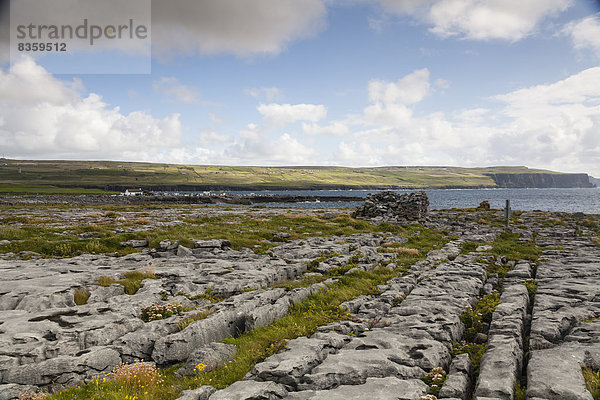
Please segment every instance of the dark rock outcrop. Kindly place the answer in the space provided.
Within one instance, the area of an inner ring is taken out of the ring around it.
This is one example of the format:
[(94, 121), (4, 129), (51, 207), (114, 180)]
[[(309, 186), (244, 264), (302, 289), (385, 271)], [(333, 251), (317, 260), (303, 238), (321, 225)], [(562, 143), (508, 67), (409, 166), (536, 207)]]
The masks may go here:
[(353, 215), (357, 218), (376, 221), (395, 222), (416, 221), (423, 220), (429, 212), (429, 200), (427, 194), (422, 191), (406, 194), (401, 194), (391, 191), (381, 192), (367, 195), (364, 204), (358, 207)]

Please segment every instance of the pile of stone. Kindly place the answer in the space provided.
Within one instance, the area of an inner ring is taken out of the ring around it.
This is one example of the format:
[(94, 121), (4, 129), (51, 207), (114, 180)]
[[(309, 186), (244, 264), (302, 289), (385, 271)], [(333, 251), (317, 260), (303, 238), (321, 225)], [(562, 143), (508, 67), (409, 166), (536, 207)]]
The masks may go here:
[(427, 194), (422, 191), (406, 194), (400, 194), (390, 191), (381, 192), (367, 195), (364, 204), (358, 207), (353, 215), (357, 218), (368, 220), (375, 222), (395, 222), (400, 223), (408, 221), (420, 221), (426, 218), (429, 211), (429, 200)]

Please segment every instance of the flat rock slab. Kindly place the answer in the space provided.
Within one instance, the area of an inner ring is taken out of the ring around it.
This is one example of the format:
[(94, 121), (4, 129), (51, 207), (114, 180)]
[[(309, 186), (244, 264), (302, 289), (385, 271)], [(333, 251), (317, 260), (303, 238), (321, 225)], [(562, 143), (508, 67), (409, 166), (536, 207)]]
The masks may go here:
[(370, 349), (368, 350), (343, 350), (326, 358), (323, 363), (313, 369), (311, 373), (303, 377), (298, 389), (329, 389), (341, 385), (354, 385), (365, 382), (368, 377), (396, 377), (404, 379), (421, 378), (427, 373), (417, 366), (408, 366), (400, 363), (409, 358), (406, 354), (401, 351), (393, 349)]
[(362, 399), (393, 400), (415, 400), (426, 394), (429, 388), (423, 381), (414, 379), (404, 380), (392, 377), (384, 378), (368, 378), (364, 384), (358, 385), (344, 385), (331, 390), (315, 391), (312, 390), (290, 393), (286, 399), (291, 400), (339, 400)]
[(258, 382), (250, 380), (244, 380), (236, 382), (227, 388), (219, 391), (210, 396), (210, 400), (276, 400), (286, 398), (288, 392), (287, 391), (284, 386), (273, 382)]
[(528, 383), (527, 396), (544, 398), (550, 400), (593, 400), (592, 395), (587, 391), (582, 373), (582, 367), (584, 366), (585, 352), (577, 346), (570, 346), (566, 345), (556, 348), (543, 350), (533, 351), (528, 366)]

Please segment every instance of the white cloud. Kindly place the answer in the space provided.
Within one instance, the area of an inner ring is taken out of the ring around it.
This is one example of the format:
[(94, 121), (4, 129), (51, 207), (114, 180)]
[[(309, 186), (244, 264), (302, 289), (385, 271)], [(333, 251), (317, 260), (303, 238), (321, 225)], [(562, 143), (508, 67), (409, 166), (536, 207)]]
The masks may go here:
[(451, 83), (447, 80), (442, 78), (439, 78), (434, 82), (435, 86), (439, 87), (440, 88), (445, 89), (449, 88)]
[(364, 121), (371, 124), (385, 126), (405, 126), (411, 120), (413, 111), (403, 104), (390, 104), (382, 105), (381, 103), (377, 103), (364, 108)]
[(396, 82), (388, 82), (380, 80), (371, 80), (368, 84), (368, 97), (371, 104), (364, 109), (363, 114), (363, 122), (376, 125), (387, 126), (405, 126), (412, 119), (413, 111), (409, 106), (421, 101), (430, 93), (429, 73), (428, 69), (419, 69), (401, 78)]
[(55, 78), (31, 59), (27, 58), (15, 64), (8, 72), (0, 71), (0, 113), (3, 123), (0, 127), (0, 138), (3, 154), (15, 157), (57, 158), (122, 159), (153, 160), (142, 156), (152, 154), (157, 155), (181, 145), (181, 124), (177, 113), (159, 120), (144, 112), (136, 111), (126, 115), (121, 113), (118, 107), (112, 108), (101, 99), (97, 94), (91, 93), (85, 97), (79, 93), (81, 86), (77, 81), (66, 83)]
[(368, 86), (369, 98), (371, 102), (390, 104), (394, 103), (405, 104), (413, 104), (422, 100), (429, 92), (430, 87), (429, 80), (429, 73), (428, 69), (419, 69), (400, 79), (396, 82), (386, 82), (379, 80), (374, 80), (370, 81)]
[(503, 132), (494, 138), (495, 147), (504, 148), (509, 160), (516, 158), (527, 160), (560, 170), (591, 172), (598, 175), (600, 162), (600, 91), (600, 66), (583, 71), (558, 82), (521, 89), (495, 98), (507, 104), (500, 113), (510, 118), (510, 122), (503, 128)]
[(321, 0), (217, 0), (152, 0), (152, 11), (153, 51), (156, 57), (166, 57), (179, 54), (189, 55), (200, 54), (230, 53), (240, 56), (247, 56), (253, 54), (276, 54), (282, 51), (287, 44), (295, 40), (310, 37), (321, 31), (325, 25), (326, 8)]
[(236, 164), (253, 165), (279, 165), (310, 164), (315, 159), (316, 151), (310, 146), (302, 143), (290, 134), (286, 133), (274, 138), (267, 137), (254, 129), (255, 135), (250, 136), (246, 135), (241, 136), (246, 138), (242, 142), (234, 143), (226, 149), (224, 154), (228, 162)]
[(199, 102), (198, 95), (194, 89), (179, 82), (177, 78), (171, 77), (163, 77), (159, 80), (153, 82), (153, 91), (162, 95), (170, 102), (193, 103)]
[(570, 36), (575, 48), (581, 50), (590, 50), (600, 57), (600, 14), (599, 14), (568, 23), (563, 30), (564, 33)]
[(253, 88), (244, 90), (244, 93), (254, 98), (258, 99), (263, 98), (269, 101), (279, 100), (282, 96), (282, 92), (279, 88), (275, 87), (262, 87), (260, 88)]
[(198, 136), (198, 140), (199, 144), (205, 147), (220, 143), (227, 143), (232, 141), (232, 139), (229, 135), (223, 134), (217, 132), (211, 131), (209, 132), (200, 132)]
[(355, 131), (348, 136), (351, 140), (344, 140), (333, 153), (335, 158), (345, 165), (458, 165), (462, 166), (523, 165), (569, 172), (586, 172), (600, 176), (600, 67), (588, 69), (560, 81), (521, 89), (494, 97), (500, 106), (495, 108), (476, 108), (458, 111), (450, 117), (438, 112), (415, 118), (411, 109), (402, 104), (371, 104), (364, 109), (363, 114), (349, 118)]
[(280, 104), (273, 103), (269, 104), (261, 104), (256, 108), (263, 117), (268, 125), (278, 126), (282, 126), (299, 121), (304, 121), (317, 122), (326, 116), (327, 112), (326, 107), (322, 105), (306, 104), (298, 104), (294, 105), (288, 104)]
[(600, 67), (593, 67), (558, 82), (521, 89), (502, 95), (495, 96), (495, 98), (509, 104), (508, 112), (512, 115), (520, 115), (519, 110), (525, 110), (530, 111), (535, 109), (546, 108), (551, 105), (559, 106), (569, 104), (577, 104), (589, 102), (599, 103), (600, 99)]
[(312, 136), (342, 136), (346, 135), (350, 133), (350, 128), (344, 123), (339, 121), (335, 121), (330, 124), (324, 126), (312, 123), (302, 123), (302, 132), (307, 135)]
[(372, 146), (369, 142), (361, 141), (353, 141), (349, 143), (342, 140), (332, 154), (332, 158), (334, 164), (346, 166), (354, 166), (358, 165), (363, 166), (373, 166), (394, 165), (386, 162), (388, 160), (387, 153), (395, 153), (398, 149), (392, 145), (385, 149), (380, 147)]
[(572, 5), (574, 0), (427, 0), (379, 0), (384, 9), (390, 12), (401, 15), (409, 15), (431, 26), (430, 30), (441, 37), (457, 36), (475, 40), (499, 39), (513, 41), (517, 41), (534, 32), (537, 26), (547, 17), (565, 10)]
[(478, 124), (484, 121), (486, 116), (490, 111), (489, 109), (481, 108), (471, 109), (465, 110), (457, 114), (456, 118), (463, 123), (470, 124), (474, 123)]

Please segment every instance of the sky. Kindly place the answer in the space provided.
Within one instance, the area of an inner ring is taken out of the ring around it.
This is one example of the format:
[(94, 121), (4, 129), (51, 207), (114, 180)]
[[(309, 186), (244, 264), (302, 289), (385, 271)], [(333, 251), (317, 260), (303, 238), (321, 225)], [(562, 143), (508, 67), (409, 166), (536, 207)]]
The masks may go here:
[[(139, 161), (220, 165), (332, 165), (356, 167), (398, 165), (456, 166), (471, 167), (517, 165), (600, 176), (600, 6), (597, 0), (140, 0), (137, 12), (147, 13), (151, 36), (141, 46), (131, 41), (108, 41), (86, 48), (76, 46), (69, 58), (56, 52), (15, 54), (8, 0), (0, 4), (0, 156), (21, 159), (58, 159)], [(77, 0), (62, 0), (58, 3), (37, 0), (27, 8), (27, 18), (65, 19), (69, 8), (59, 6)], [(87, 11), (90, 19), (117, 18), (106, 11)], [(84, 61), (102, 72), (88, 73)]]

